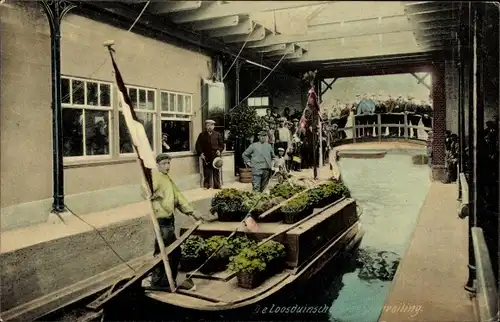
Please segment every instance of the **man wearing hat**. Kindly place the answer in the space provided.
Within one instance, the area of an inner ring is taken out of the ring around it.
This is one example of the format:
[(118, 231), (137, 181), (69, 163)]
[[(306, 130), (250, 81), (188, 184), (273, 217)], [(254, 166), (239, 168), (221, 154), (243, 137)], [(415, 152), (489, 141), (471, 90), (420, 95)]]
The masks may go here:
[(214, 130), (215, 122), (212, 120), (205, 120), (206, 130), (199, 134), (195, 145), (197, 153), (203, 162), (203, 173), (204, 177), (203, 184), (205, 189), (209, 189), (211, 186), (211, 182), (213, 179), (213, 189), (221, 189), (220, 174), (218, 170), (214, 169), (213, 164), (214, 159), (220, 156), (224, 148), (224, 140), (222, 135)]
[(268, 136), (268, 132), (262, 130), (259, 134), (259, 141), (251, 144), (243, 153), (242, 155), (245, 165), (252, 168), (252, 187), (254, 192), (263, 192), (269, 183), (273, 161), (276, 157), (273, 147), (268, 143), (266, 141)]
[[(171, 157), (165, 153), (161, 153), (156, 157), (157, 169), (152, 171), (152, 175), (153, 191), (150, 199), (159, 225), (162, 238), (166, 248), (176, 240), (174, 211), (177, 209), (184, 214), (192, 217), (197, 220), (213, 221), (216, 217), (204, 217), (196, 213), (171, 179), (169, 175)], [(169, 287), (164, 266), (159, 264), (152, 274), (152, 287)], [(181, 255), (180, 248), (176, 248), (169, 256), (169, 261), (171, 266), (174, 282), (176, 278)], [(179, 287), (189, 289), (194, 287), (193, 281), (187, 280)], [(156, 240), (154, 247), (154, 256), (160, 253), (159, 245)], [(146, 193), (145, 185), (143, 186), (143, 197)]]

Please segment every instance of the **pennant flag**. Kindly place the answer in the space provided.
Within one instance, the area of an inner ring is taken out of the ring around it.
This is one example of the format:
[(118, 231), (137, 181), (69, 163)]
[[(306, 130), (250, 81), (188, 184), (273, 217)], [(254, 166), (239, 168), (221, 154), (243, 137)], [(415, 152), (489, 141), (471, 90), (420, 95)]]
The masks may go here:
[(134, 148), (138, 156), (143, 174), (150, 191), (153, 191), (152, 176), (151, 170), (156, 168), (156, 161), (143, 125), (139, 120), (134, 110), (132, 102), (130, 98), (122, 77), (114, 58), (111, 53), (112, 64), (115, 72), (116, 84), (118, 91), (119, 104), (121, 108)]

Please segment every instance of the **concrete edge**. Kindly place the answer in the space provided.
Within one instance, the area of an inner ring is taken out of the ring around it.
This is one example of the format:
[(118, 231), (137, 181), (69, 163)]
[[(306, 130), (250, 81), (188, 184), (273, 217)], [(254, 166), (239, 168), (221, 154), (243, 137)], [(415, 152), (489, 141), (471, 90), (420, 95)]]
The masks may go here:
[[(100, 292), (110, 287), (119, 280), (133, 275), (129, 268), (125, 263), (120, 265), (89, 278), (81, 281), (49, 294), (13, 308), (1, 313), (3, 321), (25, 321), (34, 320)], [(152, 255), (146, 255), (130, 260), (127, 264), (136, 269), (152, 258)]]

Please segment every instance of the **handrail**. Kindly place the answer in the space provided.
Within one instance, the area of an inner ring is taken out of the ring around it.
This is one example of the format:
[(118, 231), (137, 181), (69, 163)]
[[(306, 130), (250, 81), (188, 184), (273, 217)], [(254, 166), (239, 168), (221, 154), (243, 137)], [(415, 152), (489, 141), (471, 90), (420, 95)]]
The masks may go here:
[(475, 260), (476, 274), (476, 298), (478, 305), (478, 311), (481, 322), (489, 322), (498, 321), (499, 316), (498, 307), (498, 291), (496, 287), (496, 283), (490, 257), (483, 233), (482, 229), (474, 226), (471, 230)]
[[(388, 131), (388, 128), (398, 128), (398, 134), (395, 138), (399, 138), (408, 140), (410, 139), (423, 141), (427, 141), (427, 134), (420, 138), (418, 136), (414, 139), (412, 129), (428, 131), (433, 128), (429, 127), (408, 124), (408, 115), (412, 115), (405, 113), (382, 113), (378, 114), (368, 114), (354, 115), (353, 126), (338, 128), (337, 132), (352, 130), (352, 137), (344, 138), (340, 140), (346, 140), (351, 139), (355, 141), (357, 139), (367, 139), (366, 135), (357, 135), (363, 133), (365, 129), (376, 128), (376, 131), (372, 131), (372, 137), (376, 138), (380, 141), (386, 136), (382, 134), (382, 130)], [(391, 116), (403, 116), (402, 123), (382, 123), (381, 121), (382, 115)], [(365, 118), (368, 116), (376, 116), (377, 120), (371, 124), (356, 124), (356, 119)], [(402, 134), (399, 129), (403, 129)]]

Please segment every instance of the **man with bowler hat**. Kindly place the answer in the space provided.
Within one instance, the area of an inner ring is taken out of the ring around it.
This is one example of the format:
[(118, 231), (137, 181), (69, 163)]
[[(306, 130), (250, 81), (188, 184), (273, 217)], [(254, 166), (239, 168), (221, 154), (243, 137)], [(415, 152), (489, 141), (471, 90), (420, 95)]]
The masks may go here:
[(199, 134), (195, 145), (197, 153), (203, 162), (204, 188), (208, 190), (211, 186), (211, 181), (213, 178), (213, 189), (221, 189), (220, 174), (218, 170), (214, 170), (212, 163), (215, 158), (221, 156), (221, 153), (224, 149), (224, 140), (222, 135), (214, 130), (215, 122), (212, 120), (206, 120), (205, 124), (206, 126), (206, 130)]

